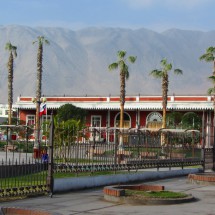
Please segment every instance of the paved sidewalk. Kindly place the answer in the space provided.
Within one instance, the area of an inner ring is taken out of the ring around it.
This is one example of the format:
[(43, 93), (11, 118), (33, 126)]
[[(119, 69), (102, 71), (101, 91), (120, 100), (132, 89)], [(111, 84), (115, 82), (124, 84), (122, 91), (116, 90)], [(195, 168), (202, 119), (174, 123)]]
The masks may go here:
[(29, 163), (29, 161), (33, 163), (34, 161), (35, 163), (35, 158), (34, 160), (33, 155), (32, 153), (18, 152), (8, 152), (0, 151), (0, 161), (5, 163), (3, 164), (5, 164), (10, 161), (10, 164), (17, 162), (18, 163)]
[(166, 190), (181, 191), (188, 193), (190, 193), (198, 199), (196, 202), (173, 205), (142, 206), (138, 206), (124, 205), (116, 204), (104, 201), (103, 198), (102, 188), (98, 189), (94, 189), (78, 191), (73, 192), (64, 194), (57, 194), (52, 197), (54, 198), (46, 197), (39, 197), (16, 201), (12, 202), (2, 203), (1, 206), (10, 207), (35, 208), (49, 211), (62, 214), (63, 215), (76, 215), (74, 214), (83, 215), (89, 214), (100, 215), (129, 215), (133, 214), (138, 215), (157, 215), (155, 214), (164, 215), (189, 215), (193, 214), (198, 215), (215, 215), (215, 186), (198, 185), (187, 183), (187, 177), (182, 177), (178, 178), (164, 179), (159, 181), (147, 182), (143, 183), (150, 184), (157, 184), (164, 185)]

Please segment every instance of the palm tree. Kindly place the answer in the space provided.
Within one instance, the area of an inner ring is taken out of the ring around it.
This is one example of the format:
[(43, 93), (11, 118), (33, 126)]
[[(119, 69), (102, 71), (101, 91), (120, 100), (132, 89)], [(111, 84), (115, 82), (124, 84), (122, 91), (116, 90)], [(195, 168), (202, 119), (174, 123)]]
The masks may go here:
[[(134, 63), (136, 61), (136, 57), (132, 56), (129, 56), (126, 60), (126, 51), (121, 51), (123, 50), (119, 51), (118, 51), (117, 55), (118, 59), (118, 61), (111, 64), (108, 67), (110, 71), (114, 70), (119, 68), (120, 72), (120, 126), (118, 127), (123, 128), (124, 126), (124, 113), (125, 95), (126, 91), (125, 90), (125, 81), (128, 80), (129, 76), (128, 65), (127, 66), (126, 61), (127, 59), (130, 63)], [(120, 141), (122, 145), (122, 140), (120, 137)]]
[(213, 83), (213, 88), (209, 88), (208, 90), (208, 94), (212, 95), (213, 93), (214, 97), (213, 105), (214, 107), (214, 118), (213, 122), (214, 130), (214, 145), (215, 143), (215, 47), (211, 47), (213, 46), (210, 47), (206, 49), (206, 53), (199, 57), (201, 58), (198, 59), (203, 60), (205, 60), (207, 62), (212, 62), (213, 64), (213, 71), (212, 76), (209, 77), (210, 81), (211, 79)]
[(33, 42), (33, 44), (38, 43), (37, 63), (37, 82), (36, 99), (36, 119), (35, 132), (36, 130), (35, 139), (35, 144), (34, 148), (38, 148), (39, 146), (39, 141), (40, 133), (39, 135), (40, 125), (40, 118), (39, 114), (40, 110), (40, 106), (41, 100), (40, 102), (41, 97), (42, 85), (42, 81), (43, 61), (43, 45), (45, 44), (49, 44), (49, 41), (43, 36), (38, 36), (36, 41)]
[[(199, 57), (201, 58), (198, 59), (203, 60), (205, 60), (207, 62), (213, 62), (213, 71), (212, 76), (209, 77), (209, 78), (213, 83), (214, 87), (213, 85), (213, 88), (209, 88), (208, 90), (208, 94), (215, 94), (215, 47), (209, 47), (208, 49), (207, 47), (206, 53)], [(214, 102), (214, 112), (215, 110), (215, 100)]]
[(5, 49), (9, 51), (9, 59), (7, 64), (8, 72), (8, 124), (11, 125), (12, 123), (12, 113), (13, 95), (13, 76), (14, 58), (17, 57), (17, 47), (12, 45), (11, 42), (7, 42), (9, 43), (6, 43)]
[(111, 64), (108, 67), (110, 71), (114, 70), (119, 68), (120, 72), (120, 126), (118, 127), (123, 128), (124, 124), (124, 112), (125, 94), (125, 80), (128, 80), (129, 76), (128, 65), (127, 66), (126, 61), (127, 59), (130, 63), (134, 63), (136, 61), (136, 57), (132, 56), (129, 56), (126, 60), (125, 55), (126, 57), (126, 51), (118, 51), (117, 57), (118, 55), (118, 61)]
[[(167, 62), (167, 59), (163, 58), (165, 59), (162, 59), (160, 63), (161, 63), (161, 70), (158, 70), (156, 69), (150, 72), (150, 74), (156, 78), (158, 78), (162, 79), (162, 94), (163, 102), (162, 100), (163, 111), (162, 128), (166, 128), (166, 116), (168, 95), (169, 77), (169, 73), (172, 69), (172, 64)], [(182, 70), (178, 69), (175, 69), (174, 72), (176, 74), (181, 74), (183, 73)], [(163, 142), (162, 144), (164, 144)]]
[(201, 56), (200, 57), (199, 59), (201, 60), (205, 60), (207, 62), (213, 62), (213, 76), (215, 76), (215, 47), (210, 47), (206, 49), (206, 53)]

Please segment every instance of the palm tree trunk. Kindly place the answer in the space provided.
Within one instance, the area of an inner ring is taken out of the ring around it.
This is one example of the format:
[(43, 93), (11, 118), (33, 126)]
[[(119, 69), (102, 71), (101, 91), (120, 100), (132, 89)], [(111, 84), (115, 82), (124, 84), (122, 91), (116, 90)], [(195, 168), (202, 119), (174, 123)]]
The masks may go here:
[(11, 125), (12, 123), (12, 113), (11, 115), (12, 110), (13, 96), (13, 55), (11, 51), (8, 63), (8, 124)]
[(123, 128), (124, 126), (124, 104), (120, 104), (120, 126), (118, 127)]
[[(168, 87), (168, 76), (167, 74), (163, 77), (162, 82), (162, 91), (163, 97), (162, 95), (163, 99), (162, 105), (163, 107), (163, 115), (162, 124), (162, 128), (166, 128), (166, 119), (167, 105), (167, 101), (168, 97), (167, 99)], [(161, 137), (161, 146), (164, 146), (166, 143), (166, 138), (164, 134), (162, 134)]]
[(163, 108), (163, 115), (162, 128), (166, 128), (166, 108), (167, 107)]
[[(124, 126), (124, 111), (125, 95), (125, 74), (122, 70), (120, 73), (120, 126), (118, 127), (123, 128)], [(121, 130), (119, 137), (119, 148), (123, 148), (123, 137), (122, 132)]]
[(162, 85), (163, 95), (163, 105), (162, 103), (163, 107), (163, 117), (162, 124), (162, 128), (166, 128), (166, 115), (167, 107), (167, 103), (168, 97), (167, 99), (168, 87), (168, 75), (164, 76)]
[(42, 64), (43, 52), (43, 48), (42, 44), (39, 44), (37, 59), (37, 84), (36, 101), (36, 117), (35, 134), (35, 143), (34, 147), (38, 152), (35, 153), (39, 153), (40, 137), (40, 115), (39, 117), (40, 107), (41, 92), (42, 84)]

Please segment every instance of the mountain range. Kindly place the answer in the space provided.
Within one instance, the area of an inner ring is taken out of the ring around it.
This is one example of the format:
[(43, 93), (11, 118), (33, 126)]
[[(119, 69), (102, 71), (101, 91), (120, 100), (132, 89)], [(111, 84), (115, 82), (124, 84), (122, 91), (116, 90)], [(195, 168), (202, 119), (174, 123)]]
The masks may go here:
[(208, 88), (213, 85), (208, 81), (208, 77), (212, 74), (213, 68), (213, 64), (200, 61), (199, 58), (206, 50), (210, 46), (215, 46), (215, 31), (206, 32), (175, 29), (170, 29), (160, 33), (144, 28), (139, 29), (111, 28), (102, 28), (92, 27), (79, 30), (73, 30), (64, 28), (38, 27), (33, 27), (14, 25), (0, 26), (0, 103), (7, 103), (7, 62), (10, 54), (5, 49), (5, 44), (10, 41), (15, 46), (17, 46), (17, 57), (14, 61), (14, 103), (16, 100), (17, 96), (35, 96), (36, 92), (37, 55), (38, 43), (32, 44), (36, 41), (38, 36), (44, 36), (50, 43), (50, 45), (44, 45), (43, 61), (42, 94), (45, 96), (106, 96), (110, 95), (115, 96), (119, 96), (119, 71), (108, 71), (108, 65), (117, 61), (117, 52), (120, 50), (125, 50), (128, 56), (138, 56), (135, 64), (128, 64), (130, 76), (126, 84), (126, 95), (161, 95), (161, 80), (155, 79), (149, 75), (150, 71), (156, 69), (160, 69), (160, 62), (163, 58), (167, 58), (168, 62), (172, 63), (174, 69), (178, 68), (183, 70), (183, 75), (179, 76), (170, 73), (169, 91), (169, 95), (175, 94), (180, 95), (206, 95)]

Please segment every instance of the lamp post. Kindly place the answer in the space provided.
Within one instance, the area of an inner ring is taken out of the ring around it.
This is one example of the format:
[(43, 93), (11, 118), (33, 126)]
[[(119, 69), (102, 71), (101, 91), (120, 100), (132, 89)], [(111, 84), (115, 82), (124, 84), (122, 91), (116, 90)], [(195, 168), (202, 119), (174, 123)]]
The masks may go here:
[(36, 114), (35, 131), (35, 139), (33, 151), (34, 153), (34, 158), (39, 158), (40, 154), (40, 107), (41, 103), (45, 103), (46, 102), (46, 98), (42, 97), (40, 98), (32, 98), (32, 101), (35, 105), (36, 103)]

